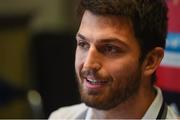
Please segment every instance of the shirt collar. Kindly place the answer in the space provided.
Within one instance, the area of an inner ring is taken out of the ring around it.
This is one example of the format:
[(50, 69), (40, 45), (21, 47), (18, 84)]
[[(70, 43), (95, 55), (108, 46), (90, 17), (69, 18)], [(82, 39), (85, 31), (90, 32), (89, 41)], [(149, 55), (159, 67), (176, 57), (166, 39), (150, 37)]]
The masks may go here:
[(161, 106), (163, 102), (162, 92), (161, 92), (160, 88), (156, 87), (153, 87), (156, 89), (157, 93), (157, 94), (154, 100), (146, 112), (142, 119), (150, 119), (151, 118), (152, 119), (156, 119), (160, 110)]
[(91, 120), (92, 112), (92, 108), (88, 107), (88, 110), (86, 115), (85, 120)]

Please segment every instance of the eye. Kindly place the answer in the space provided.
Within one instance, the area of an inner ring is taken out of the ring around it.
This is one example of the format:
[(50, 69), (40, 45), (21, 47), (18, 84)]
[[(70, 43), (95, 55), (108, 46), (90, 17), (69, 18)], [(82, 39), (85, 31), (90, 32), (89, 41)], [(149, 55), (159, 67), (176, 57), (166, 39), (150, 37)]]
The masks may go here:
[(120, 52), (120, 48), (114, 45), (108, 44), (106, 45), (104, 45), (101, 49), (102, 52), (106, 54), (111, 54), (109, 55), (118, 54)]
[(89, 43), (85, 41), (77, 41), (77, 46), (83, 49), (89, 49)]

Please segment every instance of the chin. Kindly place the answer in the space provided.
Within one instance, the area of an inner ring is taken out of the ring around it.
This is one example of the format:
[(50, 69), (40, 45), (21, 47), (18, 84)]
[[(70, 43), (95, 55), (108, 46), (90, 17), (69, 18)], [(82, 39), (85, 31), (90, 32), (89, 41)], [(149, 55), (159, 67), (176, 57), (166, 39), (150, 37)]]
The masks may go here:
[(103, 93), (102, 95), (102, 93), (98, 93), (95, 91), (88, 91), (88, 92), (84, 90), (84, 91), (79, 92), (81, 93), (81, 98), (82, 102), (83, 102), (88, 106), (92, 108), (93, 108), (101, 110), (109, 110), (116, 107), (118, 105), (122, 103), (122, 102), (123, 101), (119, 100), (113, 98), (115, 97), (111, 96), (112, 94)]

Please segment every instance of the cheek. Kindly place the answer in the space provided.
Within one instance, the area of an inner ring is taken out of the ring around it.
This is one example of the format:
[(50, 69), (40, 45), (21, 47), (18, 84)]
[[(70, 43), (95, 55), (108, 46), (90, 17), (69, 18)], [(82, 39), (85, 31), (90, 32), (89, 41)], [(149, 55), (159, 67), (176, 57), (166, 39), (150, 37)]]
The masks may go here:
[(110, 65), (110, 62), (108, 66), (106, 66), (107, 70), (106, 68), (107, 71), (115, 81), (116, 80), (118, 79), (119, 82), (119, 78), (121, 82), (121, 79), (125, 79), (131, 74), (135, 72), (137, 67), (138, 63), (134, 61), (132, 62), (133, 61), (129, 62), (131, 61), (125, 63), (121, 63), (117, 62), (119, 63), (113, 62), (112, 61)]
[(81, 82), (80, 72), (82, 68), (82, 62), (80, 60), (82, 59), (80, 59), (77, 57), (76, 56), (75, 63), (75, 70), (78, 83), (82, 83)]
[(78, 50), (76, 50), (75, 63), (75, 69), (77, 74), (79, 74), (79, 71), (82, 69), (84, 57), (83, 56)]

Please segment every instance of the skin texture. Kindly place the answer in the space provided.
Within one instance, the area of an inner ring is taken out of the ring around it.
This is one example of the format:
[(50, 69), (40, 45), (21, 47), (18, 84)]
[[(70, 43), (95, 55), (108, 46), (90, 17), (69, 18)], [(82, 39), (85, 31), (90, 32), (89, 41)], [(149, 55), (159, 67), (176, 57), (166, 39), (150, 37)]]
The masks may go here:
[[(83, 102), (89, 106), (93, 108), (93, 118), (99, 118), (103, 119), (108, 118), (141, 118), (149, 106), (152, 102), (155, 96), (153, 89), (150, 83), (150, 78), (152, 74), (156, 69), (160, 62), (163, 56), (163, 49), (158, 47), (153, 50), (148, 54), (143, 63), (140, 63), (139, 59), (141, 54), (140, 47), (134, 35), (133, 29), (131, 23), (126, 18), (113, 16), (106, 16), (96, 15), (87, 10), (84, 13), (79, 30), (76, 37), (77, 41), (76, 57), (75, 66), (77, 76), (78, 80), (81, 97)], [(91, 81), (96, 81), (95, 85)]]

